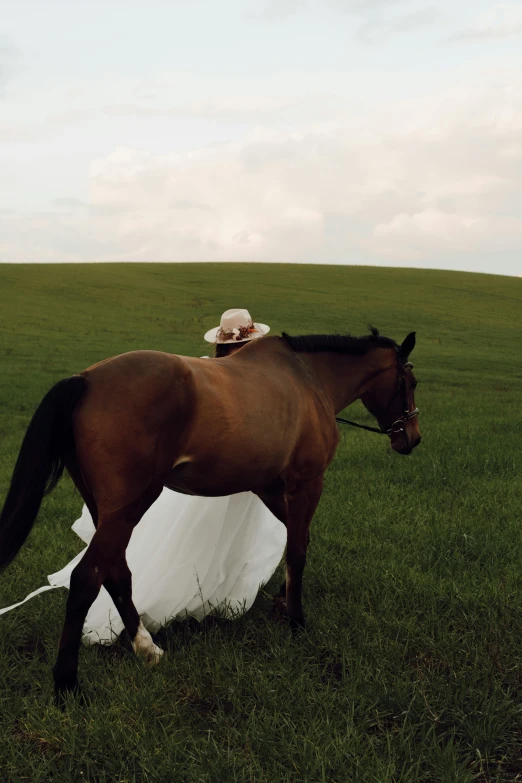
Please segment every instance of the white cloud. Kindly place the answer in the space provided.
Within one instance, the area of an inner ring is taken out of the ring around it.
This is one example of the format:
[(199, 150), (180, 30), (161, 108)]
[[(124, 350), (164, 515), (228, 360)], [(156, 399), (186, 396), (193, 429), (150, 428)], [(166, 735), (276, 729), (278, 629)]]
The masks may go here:
[(396, 258), (396, 244), (404, 244), (403, 257), (407, 260), (416, 260), (429, 242), (431, 253), (444, 257), (449, 251), (457, 254), (462, 258), (479, 253), (502, 253), (517, 250), (522, 253), (522, 218), (499, 216), (453, 214), (430, 208), (414, 214), (401, 213), (395, 216), (389, 223), (376, 225), (374, 231), (382, 257)]
[(278, 20), (294, 14), (304, 10), (308, 7), (308, 0), (267, 0), (258, 8), (252, 8), (247, 12), (247, 16), (255, 19)]
[(0, 35), (0, 99), (3, 95), (6, 88), (10, 82), (16, 67), (17, 61), (19, 57), (19, 52), (13, 44), (10, 39), (5, 36)]
[(329, 2), (332, 7), (342, 11), (357, 12), (365, 13), (372, 10), (393, 7), (404, 4), (405, 0), (329, 0)]
[(402, 33), (411, 33), (422, 27), (430, 25), (436, 21), (439, 15), (437, 10), (433, 5), (428, 7), (411, 11), (397, 15), (395, 14), (390, 17), (384, 17), (380, 15), (367, 20), (361, 27), (358, 32), (358, 37), (362, 40), (370, 42), (381, 41), (391, 34)]
[(327, 8), (329, 11), (360, 16), (365, 16), (390, 9), (394, 10), (398, 6), (409, 5), (408, 0), (265, 0), (261, 4), (254, 2), (247, 13), (248, 17), (258, 20), (268, 20), (272, 21), (284, 19), (306, 11), (310, 11)]
[(257, 118), (267, 118), (276, 113), (301, 106), (305, 103), (305, 99), (297, 97), (261, 96), (238, 95), (214, 98), (199, 102), (185, 103), (168, 107), (146, 106), (139, 104), (119, 104), (106, 106), (103, 110), (105, 114), (112, 116), (163, 117), (197, 117), (242, 120), (246, 120), (250, 123)]
[(502, 3), (494, 6), (478, 15), (474, 24), (458, 32), (452, 36), (450, 40), (468, 40), (501, 39), (513, 35), (518, 35), (522, 34), (522, 5), (510, 3)]
[(40, 142), (52, 139), (66, 126), (78, 124), (89, 119), (94, 113), (92, 110), (86, 109), (68, 112), (57, 113), (37, 118), (37, 122), (0, 124), (0, 141), (9, 144), (29, 143)]
[(201, 148), (185, 154), (156, 154), (123, 146), (91, 164), (89, 204), (62, 196), (48, 212), (30, 215), (12, 213), (0, 215), (0, 260), (23, 261), (79, 260), (180, 261), (226, 260), (351, 263), (387, 263), (438, 267), (456, 259), (461, 268), (477, 268), (479, 255), (501, 253), (512, 259), (522, 251), (522, 155), (519, 138), (522, 127), (522, 75), (516, 71), (483, 75), (474, 86), (464, 85), (437, 95), (388, 107), (349, 123), (306, 128), (294, 133), (259, 127), (238, 142)]

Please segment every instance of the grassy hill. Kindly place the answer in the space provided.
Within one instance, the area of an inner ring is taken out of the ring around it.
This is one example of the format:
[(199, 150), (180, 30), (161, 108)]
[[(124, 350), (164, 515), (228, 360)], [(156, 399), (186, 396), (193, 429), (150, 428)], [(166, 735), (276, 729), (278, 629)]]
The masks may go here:
[[(160, 633), (167, 654), (156, 671), (139, 664), (129, 652), (128, 643), (81, 650), (80, 677), (93, 702), (84, 710), (73, 703), (64, 715), (52, 706), (51, 669), (63, 620), (66, 591), (52, 591), (0, 618), (0, 737), (0, 780), (62, 781), (332, 781), (425, 782), (514, 781), (522, 768), (522, 547), (521, 519), (522, 279), (435, 271), (323, 266), (114, 264), (108, 265), (0, 265), (0, 504), (6, 492), (23, 433), (40, 398), (55, 381), (108, 356), (142, 347), (198, 355), (208, 350), (202, 336), (228, 307), (245, 306), (275, 332), (366, 332), (369, 323), (399, 341), (416, 329), (415, 367), (422, 444), (409, 459), (393, 454), (384, 438), (346, 429), (313, 524), (303, 593), (309, 628), (298, 644), (272, 615), (270, 592), (282, 577), (279, 571), (248, 614), (236, 621), (173, 624)], [(68, 477), (44, 503), (32, 535), (11, 567), (0, 576), (0, 607), (21, 599), (82, 548), (70, 528), (82, 505)], [(368, 414), (356, 403), (349, 414), (369, 423)]]

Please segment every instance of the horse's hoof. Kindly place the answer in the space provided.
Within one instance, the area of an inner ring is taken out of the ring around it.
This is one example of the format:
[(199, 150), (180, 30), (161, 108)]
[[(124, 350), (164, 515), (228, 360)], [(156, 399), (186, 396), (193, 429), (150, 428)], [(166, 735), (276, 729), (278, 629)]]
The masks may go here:
[(74, 697), (81, 706), (88, 706), (88, 701), (75, 676), (74, 681), (71, 677), (70, 679), (55, 683), (55, 705), (63, 711), (66, 705), (67, 699), (70, 693)]
[(145, 662), (152, 665), (158, 665), (160, 662), (164, 652), (160, 647), (153, 643), (148, 646), (135, 646), (134, 648), (135, 654)]
[(159, 664), (163, 655), (164, 655), (164, 651), (158, 646), (154, 644), (153, 647), (149, 650), (145, 659), (149, 664), (155, 665)]
[(150, 634), (143, 625), (141, 621), (140, 623), (135, 636), (132, 642), (133, 649), (136, 655), (147, 662), (155, 665), (159, 663), (164, 653), (162, 649), (155, 644)]
[(305, 629), (306, 625), (305, 619), (303, 615), (300, 616), (294, 619), (293, 617), (289, 618), (289, 622), (291, 631), (294, 637), (298, 635), (302, 631)]

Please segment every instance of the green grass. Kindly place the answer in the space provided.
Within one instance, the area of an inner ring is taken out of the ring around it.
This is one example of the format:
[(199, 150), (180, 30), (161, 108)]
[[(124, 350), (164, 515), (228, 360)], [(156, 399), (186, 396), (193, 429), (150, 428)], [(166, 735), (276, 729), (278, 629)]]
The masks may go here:
[[(419, 341), (412, 357), (419, 380), (417, 395), (423, 443), (409, 459), (393, 454), (384, 438), (345, 428), (313, 525), (303, 593), (309, 629), (297, 642), (272, 614), (270, 593), (282, 578), (281, 568), (248, 614), (236, 621), (173, 624), (159, 634), (167, 653), (157, 670), (138, 663), (125, 640), (110, 648), (83, 648), (80, 657), (80, 679), (92, 701), (85, 709), (72, 702), (64, 714), (53, 706), (51, 670), (63, 619), (66, 591), (48, 592), (0, 619), (0, 781), (198, 781), (426, 783), (456, 783), (522, 780), (522, 545), (521, 520), (522, 280), (460, 273), (347, 267), (212, 265), (89, 265), (81, 266), (0, 266), (0, 500), (6, 492), (22, 436), (36, 405), (53, 382), (110, 355), (142, 347), (198, 355), (206, 350), (202, 335), (228, 306), (244, 306), (276, 332), (349, 331), (362, 334), (370, 322), (398, 341), (415, 329)], [(12, 566), (0, 576), (0, 606), (20, 600), (78, 552), (82, 545), (69, 528), (82, 507), (69, 478), (44, 503), (33, 533)], [(371, 421), (358, 403), (349, 414)]]

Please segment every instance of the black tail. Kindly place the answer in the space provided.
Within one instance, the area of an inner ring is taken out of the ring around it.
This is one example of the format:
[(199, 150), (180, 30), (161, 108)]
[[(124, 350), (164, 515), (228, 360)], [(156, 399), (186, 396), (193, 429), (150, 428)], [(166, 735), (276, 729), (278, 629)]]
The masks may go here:
[(46, 395), (38, 407), (28, 427), (17, 459), (8, 493), (0, 517), (0, 570), (8, 565), (14, 558), (30, 533), (44, 496), (54, 488), (63, 473), (65, 456), (74, 448), (72, 425), (72, 411), (85, 390), (86, 380), (83, 376), (75, 375), (58, 382)]

